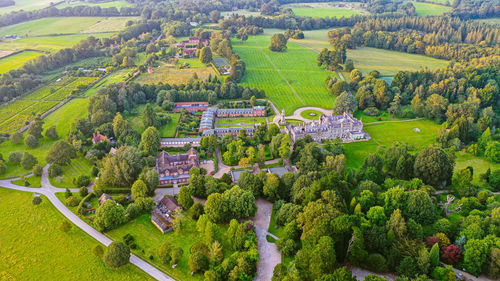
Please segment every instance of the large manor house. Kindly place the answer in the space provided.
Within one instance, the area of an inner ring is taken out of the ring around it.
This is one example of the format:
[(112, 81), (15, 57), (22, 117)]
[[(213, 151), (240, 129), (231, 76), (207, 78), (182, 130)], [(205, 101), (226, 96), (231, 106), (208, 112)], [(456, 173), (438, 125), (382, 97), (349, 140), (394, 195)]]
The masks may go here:
[(318, 121), (314, 121), (307, 124), (296, 124), (298, 125), (288, 124), (285, 128), (285, 132), (290, 135), (293, 141), (303, 138), (307, 135), (311, 136), (315, 142), (321, 143), (323, 141), (338, 138), (342, 139), (343, 142), (350, 142), (360, 140), (370, 139), (370, 137), (363, 129), (363, 123), (355, 118), (349, 113), (345, 113), (342, 115), (335, 115), (333, 116), (321, 115)]

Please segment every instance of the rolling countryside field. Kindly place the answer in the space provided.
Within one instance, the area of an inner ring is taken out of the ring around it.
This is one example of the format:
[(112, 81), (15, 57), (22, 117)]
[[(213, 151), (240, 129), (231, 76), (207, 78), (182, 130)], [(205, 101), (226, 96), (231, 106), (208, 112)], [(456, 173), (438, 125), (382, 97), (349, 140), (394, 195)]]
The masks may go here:
[(102, 8), (109, 8), (114, 7), (118, 9), (119, 10), (124, 7), (129, 7), (132, 5), (131, 4), (125, 1), (119, 0), (121, 1), (110, 1), (99, 3), (94, 3), (83, 1), (71, 1), (70, 3), (66, 3), (64, 2), (56, 5), (56, 8), (61, 9), (68, 7), (73, 7), (82, 5), (89, 6), (93, 7), (98, 6)]
[(13, 11), (23, 10), (27, 11), (45, 8), (51, 5), (54, 1), (52, 0), (16, 0), (15, 5), (11, 6), (5, 7), (0, 8), (0, 14), (4, 14), (9, 13)]
[(369, 13), (362, 9), (360, 3), (344, 2), (333, 2), (331, 3), (300, 3), (284, 5), (283, 8), (291, 8), (295, 15), (299, 16), (310, 17), (318, 17), (322, 18), (327, 17), (350, 17), (354, 15), (359, 15), (363, 13)]
[(274, 102), (278, 109), (285, 108), (286, 114), (291, 114), (295, 110), (306, 105), (311, 106), (315, 106), (329, 109), (333, 106), (334, 98), (330, 96), (324, 84), (326, 77), (333, 74), (325, 71), (316, 65), (316, 54), (307, 48), (289, 42), (287, 51), (282, 53), (271, 52), (268, 48), (270, 37), (264, 36), (252, 36), (245, 42), (233, 41), (233, 46), (234, 50), (246, 63), (246, 74), (242, 84), (246, 86), (259, 88), (265, 90), (267, 97)]
[(446, 12), (451, 11), (451, 7), (435, 4), (420, 2), (410, 2), (414, 5), (417, 15), (420, 16), (431, 16), (440, 15)]
[(41, 205), (35, 206), (31, 204), (33, 193), (14, 191), (0, 188), (0, 215), (2, 219), (0, 223), (0, 271), (0, 280), (66, 280), (69, 276), (75, 280), (151, 280), (149, 276), (136, 267), (130, 264), (118, 270), (110, 270), (106, 268), (103, 262), (92, 254), (91, 249), (99, 243), (74, 225), (68, 233), (61, 232), (58, 228), (62, 221), (66, 220), (62, 214), (55, 208), (47, 198), (43, 197)]
[(43, 53), (39, 52), (29, 51), (23, 51), (18, 53), (7, 56), (0, 59), (0, 74), (7, 72), (13, 69), (16, 69), (22, 66), (26, 62), (43, 54)]
[[(191, 79), (195, 73), (200, 79), (204, 80), (208, 78), (210, 74), (214, 77), (216, 76), (214, 69), (203, 64), (199, 62), (199, 59), (195, 58), (191, 59), (181, 59), (176, 66), (162, 62), (159, 68), (154, 66), (153, 73), (143, 73), (137, 76), (133, 81), (142, 84), (156, 84), (160, 82), (172, 84), (179, 84), (184, 83)], [(189, 63), (191, 66), (190, 68), (180, 69), (176, 67), (181, 65), (185, 62)]]
[[(395, 142), (401, 142), (408, 143), (416, 149), (419, 150), (429, 145), (434, 143), (437, 136), (440, 125), (437, 124), (429, 120), (416, 120), (414, 121), (388, 122), (384, 123), (365, 124), (364, 129), (371, 137), (371, 140), (344, 144), (344, 153), (347, 159), (347, 165), (350, 167), (357, 168), (361, 167), (365, 158), (370, 154), (376, 152), (378, 145), (390, 146)], [(421, 131), (419, 132), (412, 131), (417, 127)]]

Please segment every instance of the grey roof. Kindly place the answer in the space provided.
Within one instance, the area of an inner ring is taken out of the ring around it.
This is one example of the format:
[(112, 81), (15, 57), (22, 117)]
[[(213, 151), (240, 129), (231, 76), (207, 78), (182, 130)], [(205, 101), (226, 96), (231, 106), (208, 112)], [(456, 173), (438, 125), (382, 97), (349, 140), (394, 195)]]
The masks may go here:
[(284, 167), (273, 167), (268, 169), (269, 173), (277, 174), (280, 177), (284, 176), (282, 175), (288, 172), (288, 170)]
[(201, 138), (201, 137), (197, 136), (199, 137), (189, 138), (161, 138), (161, 142), (167, 142), (172, 143), (170, 142), (181, 143), (196, 143), (200, 142)]
[(242, 173), (246, 171), (251, 172), (251, 170), (233, 170), (231, 171), (230, 171), (233, 181), (233, 182), (237, 184), (238, 182), (238, 180)]

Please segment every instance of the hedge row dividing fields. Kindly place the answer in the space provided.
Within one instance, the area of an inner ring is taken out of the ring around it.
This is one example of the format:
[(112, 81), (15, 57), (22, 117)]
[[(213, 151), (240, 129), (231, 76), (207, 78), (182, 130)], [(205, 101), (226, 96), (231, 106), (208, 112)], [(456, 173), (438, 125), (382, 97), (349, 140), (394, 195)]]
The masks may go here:
[(233, 47), (235, 51), (246, 63), (246, 74), (242, 84), (245, 86), (254, 87), (265, 90), (267, 97), (275, 103), (280, 111), (283, 107), (287, 114), (292, 114), (294, 110), (306, 106), (314, 106), (328, 109), (332, 108), (335, 99), (329, 94), (325, 86), (324, 81), (328, 75), (332, 76), (337, 74), (330, 73), (317, 66), (316, 59), (317, 55), (306, 48), (291, 42), (288, 43), (288, 49), (284, 52), (279, 53), (271, 52), (268, 48), (270, 41), (270, 37), (266, 36), (251, 36), (247, 42), (242, 43), (238, 40), (233, 41)]
[(90, 84), (96, 81), (99, 78), (93, 77), (63, 77), (62, 79), (47, 85), (22, 98), (7, 105), (0, 107), (0, 132), (5, 133), (12, 133), (20, 129), (35, 119), (37, 115), (41, 115), (69, 97), (82, 87)]

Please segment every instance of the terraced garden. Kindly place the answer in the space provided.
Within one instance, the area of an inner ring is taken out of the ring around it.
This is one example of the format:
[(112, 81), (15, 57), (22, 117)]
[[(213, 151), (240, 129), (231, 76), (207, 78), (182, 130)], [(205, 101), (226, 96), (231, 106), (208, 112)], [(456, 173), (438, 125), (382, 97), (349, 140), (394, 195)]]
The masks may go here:
[(246, 62), (246, 74), (242, 83), (244, 86), (255, 87), (265, 90), (267, 97), (274, 102), (278, 109), (284, 108), (287, 114), (291, 114), (298, 108), (305, 106), (315, 106), (330, 109), (333, 105), (334, 99), (328, 92), (324, 84), (325, 80), (328, 75), (337, 75), (326, 71), (317, 66), (316, 61), (316, 53), (306, 48), (293, 43), (288, 43), (288, 48), (285, 52), (279, 53), (271, 52), (268, 48), (270, 37), (266, 36), (251, 36), (246, 42), (242, 43), (238, 40), (233, 41), (233, 48), (238, 55)]

